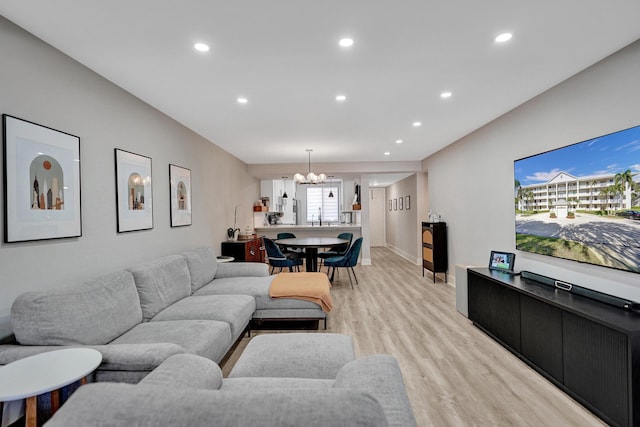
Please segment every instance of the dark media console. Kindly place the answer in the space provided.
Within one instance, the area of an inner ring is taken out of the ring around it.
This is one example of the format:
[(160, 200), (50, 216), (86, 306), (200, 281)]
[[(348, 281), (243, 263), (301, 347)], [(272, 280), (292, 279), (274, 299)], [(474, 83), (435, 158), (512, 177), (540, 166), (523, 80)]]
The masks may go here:
[(537, 371), (609, 424), (621, 426), (640, 426), (640, 367), (640, 315), (636, 311), (623, 308), (624, 300), (571, 285), (575, 289), (572, 293), (565, 282), (551, 285), (545, 277), (523, 272), (523, 276), (516, 276), (483, 268), (468, 269), (468, 314), (473, 323)]

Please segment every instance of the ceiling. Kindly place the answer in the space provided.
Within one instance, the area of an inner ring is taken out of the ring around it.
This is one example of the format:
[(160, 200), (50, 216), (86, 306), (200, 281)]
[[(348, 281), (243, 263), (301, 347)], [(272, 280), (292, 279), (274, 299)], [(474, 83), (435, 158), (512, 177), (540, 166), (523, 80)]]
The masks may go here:
[[(306, 149), (313, 148), (312, 163), (419, 161), (639, 38), (640, 0), (547, 0), (525, 1), (501, 0), (339, 0), (310, 1), (296, 0), (188, 0), (178, 1), (0, 0), (0, 14), (249, 164), (307, 163)], [(513, 38), (502, 45), (493, 39), (502, 32), (512, 32)], [(192, 48), (197, 41), (209, 44), (210, 50), (204, 54)], [(345, 36), (355, 40), (351, 48), (341, 48), (337, 42)], [(338, 93), (347, 96), (344, 102), (335, 101)], [(443, 99), (440, 95), (449, 90), (453, 96)], [(247, 104), (237, 103), (238, 97), (246, 97)]]

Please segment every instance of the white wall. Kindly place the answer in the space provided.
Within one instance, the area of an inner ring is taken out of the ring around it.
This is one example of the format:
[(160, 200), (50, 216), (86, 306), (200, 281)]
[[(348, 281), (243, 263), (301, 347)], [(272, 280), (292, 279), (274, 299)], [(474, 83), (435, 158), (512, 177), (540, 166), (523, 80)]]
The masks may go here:
[[(443, 216), (448, 225), (449, 273), (453, 273), (455, 264), (487, 265), (490, 249), (515, 251), (515, 229), (513, 199), (513, 161), (517, 159), (640, 124), (639, 106), (640, 98), (640, 41), (635, 43), (553, 88), (423, 161), (423, 168), (428, 174), (429, 208)], [(517, 251), (516, 269), (528, 270), (590, 288), (640, 301), (640, 275), (631, 273)]]
[[(248, 174), (247, 165), (53, 48), (0, 17), (0, 113), (8, 114), (79, 136), (81, 140), (82, 237), (38, 242), (4, 244), (0, 245), (0, 337), (7, 334), (10, 306), (17, 295), (26, 291), (56, 287), (79, 280), (85, 280), (153, 258), (204, 245), (212, 245), (218, 252), (227, 228), (233, 225), (234, 206), (239, 205), (237, 227), (252, 224), (252, 205), (259, 193), (259, 183)], [(152, 157), (153, 201), (153, 230), (117, 234), (116, 227), (114, 148), (119, 148)], [(168, 163), (192, 169), (193, 226), (170, 228), (169, 212)], [(0, 211), (0, 221), (4, 221), (4, 205)]]
[(371, 188), (369, 192), (370, 208), (369, 217), (370, 221), (369, 225), (370, 233), (370, 246), (375, 247), (382, 247), (386, 246), (385, 231), (385, 223), (387, 208), (386, 188)]
[[(418, 224), (419, 205), (417, 189), (418, 187), (418, 178), (416, 173), (406, 178), (391, 185), (386, 188), (386, 239), (387, 247), (396, 253), (408, 259), (413, 262), (418, 263), (420, 254), (416, 252), (418, 246), (417, 242), (421, 234)], [(403, 209), (392, 210), (388, 210), (389, 199), (393, 200), (403, 198)], [(404, 203), (406, 196), (410, 196), (410, 209), (406, 210)]]

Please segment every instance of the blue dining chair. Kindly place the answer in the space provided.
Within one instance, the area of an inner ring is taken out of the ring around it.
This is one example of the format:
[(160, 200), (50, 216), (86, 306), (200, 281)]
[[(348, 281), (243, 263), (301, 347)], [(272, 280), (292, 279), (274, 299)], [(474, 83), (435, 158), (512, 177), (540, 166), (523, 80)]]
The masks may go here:
[(276, 243), (272, 240), (267, 238), (263, 238), (268, 260), (271, 267), (271, 273), (272, 275), (276, 267), (279, 267), (281, 272), (286, 266), (292, 273), (294, 265), (300, 272), (300, 266), (303, 262), (303, 260), (294, 255), (290, 256), (284, 255)]
[(340, 233), (337, 237), (340, 239), (348, 240), (348, 243), (341, 245), (335, 246), (330, 248), (326, 251), (318, 253), (318, 258), (322, 259), (321, 260), (321, 266), (323, 261), (329, 258), (334, 257), (340, 256), (344, 255), (351, 245), (353, 237), (353, 233), (346, 232)]
[(353, 268), (357, 263), (362, 243), (363, 238), (361, 237), (356, 239), (348, 250), (344, 255), (326, 259), (324, 264), (330, 268), (333, 268), (330, 280), (333, 282), (336, 267), (337, 268), (347, 268), (347, 271), (352, 289), (354, 289), (353, 282), (351, 278), (350, 269), (356, 281), (356, 285), (358, 282), (357, 277)]

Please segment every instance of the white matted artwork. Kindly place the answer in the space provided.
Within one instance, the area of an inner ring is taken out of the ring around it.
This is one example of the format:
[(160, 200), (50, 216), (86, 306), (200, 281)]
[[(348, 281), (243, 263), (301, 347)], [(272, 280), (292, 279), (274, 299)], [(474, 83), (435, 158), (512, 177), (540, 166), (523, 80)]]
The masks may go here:
[(171, 227), (186, 226), (192, 224), (191, 195), (191, 170), (173, 164), (169, 164), (170, 194), (170, 209)]
[(152, 168), (151, 158), (119, 149), (115, 149), (116, 181), (117, 216), (117, 229), (119, 233), (124, 232), (149, 229), (153, 228)]
[(80, 178), (80, 138), (76, 136), (4, 114), (3, 119), (4, 163), (4, 204), (5, 208), (4, 243), (75, 237), (82, 236), (81, 219)]

